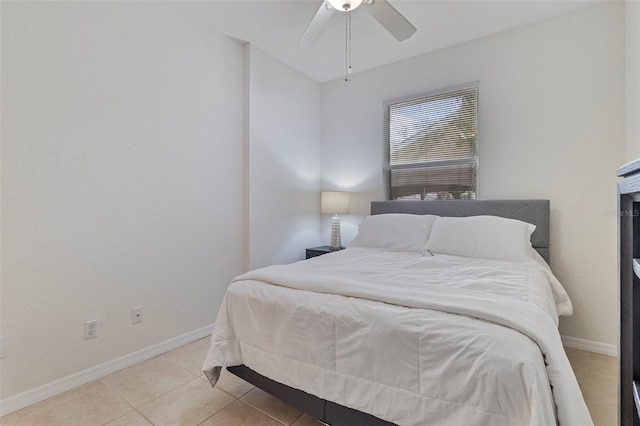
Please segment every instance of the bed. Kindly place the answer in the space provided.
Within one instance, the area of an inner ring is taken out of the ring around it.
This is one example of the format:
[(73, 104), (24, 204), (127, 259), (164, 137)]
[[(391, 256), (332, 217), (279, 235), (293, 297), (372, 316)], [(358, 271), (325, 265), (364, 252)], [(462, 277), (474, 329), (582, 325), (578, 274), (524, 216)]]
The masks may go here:
[(232, 281), (218, 314), (211, 344), (203, 369), (214, 387), (222, 367), (322, 421), (332, 425), (580, 425), (593, 424), (560, 341), (557, 317), (571, 314), (571, 300), (549, 269), (549, 200), (458, 200), (454, 201), (395, 201), (371, 203), (371, 216), (364, 219), (353, 243), (345, 250), (288, 265), (277, 265), (246, 273)]

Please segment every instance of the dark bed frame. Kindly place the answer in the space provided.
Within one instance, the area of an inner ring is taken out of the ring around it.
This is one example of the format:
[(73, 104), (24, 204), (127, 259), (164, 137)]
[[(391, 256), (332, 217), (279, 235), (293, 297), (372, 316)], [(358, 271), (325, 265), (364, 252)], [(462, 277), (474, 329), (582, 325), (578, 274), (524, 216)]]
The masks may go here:
[[(459, 217), (482, 215), (490, 215), (521, 220), (536, 225), (536, 229), (531, 237), (532, 245), (549, 264), (550, 260), (549, 246), (550, 234), (550, 205), (548, 200), (444, 200), (440, 201), (375, 201), (371, 203), (371, 215), (390, 213), (431, 214), (442, 216)], [(315, 396), (272, 380), (243, 365), (227, 367), (230, 372), (320, 421), (333, 426), (393, 426), (394, 424), (370, 415)]]

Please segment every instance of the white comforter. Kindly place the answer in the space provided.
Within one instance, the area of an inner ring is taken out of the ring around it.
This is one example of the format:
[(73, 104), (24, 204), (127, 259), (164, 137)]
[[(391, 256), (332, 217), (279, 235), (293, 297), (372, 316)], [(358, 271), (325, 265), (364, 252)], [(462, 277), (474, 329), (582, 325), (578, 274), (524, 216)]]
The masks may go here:
[(206, 375), (215, 384), (221, 367), (243, 364), (274, 380), (401, 425), (553, 425), (588, 425), (593, 424), (562, 346), (557, 328), (558, 313), (570, 313), (570, 303), (563, 289), (548, 269), (538, 262), (514, 263), (439, 255), (431, 257), (412, 253), (353, 248), (289, 265), (268, 267), (247, 273), (235, 279), (228, 290), (217, 318), (210, 350), (204, 365)]

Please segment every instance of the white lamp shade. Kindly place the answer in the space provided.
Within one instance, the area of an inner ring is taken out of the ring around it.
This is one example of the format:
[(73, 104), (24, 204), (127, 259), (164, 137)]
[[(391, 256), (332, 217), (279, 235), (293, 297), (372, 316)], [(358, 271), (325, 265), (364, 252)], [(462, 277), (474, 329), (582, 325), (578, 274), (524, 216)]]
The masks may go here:
[(346, 11), (351, 11), (357, 8), (364, 0), (328, 0), (329, 2), (336, 10), (345, 12)]
[(349, 212), (349, 192), (326, 192), (322, 191), (321, 194), (321, 213), (342, 214)]

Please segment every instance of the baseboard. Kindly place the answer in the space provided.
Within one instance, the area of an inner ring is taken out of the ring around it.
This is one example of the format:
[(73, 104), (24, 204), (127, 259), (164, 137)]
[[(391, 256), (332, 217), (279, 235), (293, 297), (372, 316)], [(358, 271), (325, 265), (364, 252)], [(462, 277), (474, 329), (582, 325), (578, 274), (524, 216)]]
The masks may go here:
[(614, 357), (618, 357), (618, 350), (617, 345), (609, 344), (587, 340), (568, 336), (561, 336), (563, 345), (570, 348), (582, 350), (596, 353), (600, 354)]
[(160, 343), (87, 369), (55, 381), (7, 398), (0, 400), (0, 416), (6, 415), (49, 398), (86, 384), (110, 374), (167, 352), (211, 334), (214, 325), (211, 324)]

